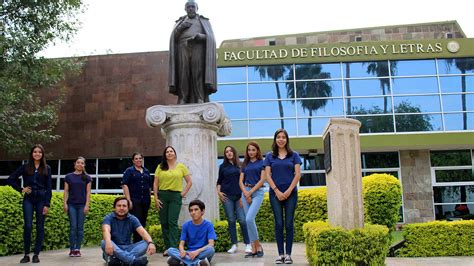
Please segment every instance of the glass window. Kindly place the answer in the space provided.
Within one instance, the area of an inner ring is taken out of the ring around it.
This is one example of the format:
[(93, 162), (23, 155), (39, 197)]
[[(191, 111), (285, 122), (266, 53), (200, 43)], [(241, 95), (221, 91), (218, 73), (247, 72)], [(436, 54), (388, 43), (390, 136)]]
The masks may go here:
[(301, 176), (299, 184), (301, 186), (326, 186), (326, 177), (325, 173), (302, 173)]
[(432, 112), (441, 112), (440, 105), (439, 95), (435, 95), (433, 96), (400, 96), (394, 97), (395, 113), (411, 113)]
[(472, 215), (474, 215), (474, 204), (450, 204), (448, 205), (435, 205), (435, 215), (437, 220), (440, 220), (450, 218), (461, 218), (472, 219)]
[(245, 121), (239, 120), (233, 120), (231, 121), (232, 125), (232, 131), (230, 136), (229, 137), (233, 138), (248, 137), (248, 122), (246, 119)]
[(439, 59), (438, 62), (438, 68), (439, 74), (462, 74), (463, 72), (468, 73), (474, 73), (474, 58), (455, 58), (451, 59)]
[(351, 116), (349, 117), (357, 120), (361, 122), (360, 134), (361, 133), (377, 133), (390, 132), (394, 132), (393, 116), (391, 115), (386, 115), (382, 116)]
[(362, 177), (368, 176), (372, 174), (388, 174), (393, 176), (397, 178), (398, 179), (399, 179), (398, 175), (398, 171), (375, 171), (377, 172), (369, 171), (362, 171)]
[(452, 170), (435, 170), (436, 183), (437, 182), (467, 182), (474, 181), (474, 169), (454, 169)]
[(330, 118), (301, 118), (303, 119), (298, 119), (298, 128), (299, 132), (298, 132), (300, 136), (313, 135), (322, 135), (325, 128), (328, 124)]
[[(474, 94), (451, 94), (449, 95), (442, 95), (443, 101), (443, 107), (445, 112), (450, 111), (470, 111), (474, 111)], [(465, 110), (463, 108), (463, 102), (465, 102), (466, 108)]]
[(453, 151), (431, 151), (430, 154), (431, 166), (468, 166), (472, 164), (471, 158), (471, 154), (470, 150), (455, 150)]
[(291, 74), (292, 65), (271, 65), (267, 66), (249, 66), (248, 71), (248, 81), (274, 81), (289, 80), (293, 80), (293, 76)]
[[(374, 79), (354, 80), (350, 80), (348, 85), (346, 82), (346, 94), (349, 95), (349, 89), (350, 91), (350, 96), (361, 96), (384, 95), (390, 95), (390, 86), (388, 78), (383, 78), (379, 79)], [(383, 85), (383, 90), (381, 89)]]
[(435, 75), (436, 71), (435, 60), (431, 59), (427, 60), (409, 60), (391, 61), (391, 66), (394, 71), (392, 71), (392, 76), (401, 76), (424, 75)]
[[(285, 101), (269, 101), (253, 102), (249, 102), (249, 110), (250, 118), (272, 118), (291, 117), (295, 117), (295, 109), (293, 100), (289, 101)], [(280, 114), (280, 106), (282, 109)]]
[(210, 95), (210, 100), (213, 101), (226, 101), (243, 100), (247, 100), (246, 84), (231, 84), (229, 85), (218, 85), (218, 89), (216, 93)]
[(299, 80), (319, 79), (340, 78), (341, 74), (340, 63), (333, 63), (331, 64), (303, 64), (295, 66), (296, 72), (296, 79)]
[(302, 161), (301, 170), (323, 170), (325, 169), (324, 164), (324, 155), (322, 154), (313, 155), (305, 154), (300, 154), (300, 156)]
[(7, 179), (5, 178), (0, 178), (0, 186), (4, 186), (7, 185)]
[(362, 167), (363, 169), (372, 168), (395, 168), (399, 167), (399, 163), (398, 152), (386, 152), (382, 153), (378, 152), (374, 152), (372, 153), (362, 153), (361, 156)]
[[(284, 120), (277, 119), (274, 120), (250, 120), (250, 137), (264, 137), (273, 136), (276, 130), (280, 128), (284, 128), (291, 137), (296, 135), (296, 119), (282, 119)], [(283, 120), (283, 125), (281, 124)]]
[(445, 124), (446, 130), (473, 130), (474, 128), (474, 112), (470, 113), (465, 113), (445, 114), (444, 116), (445, 120)]
[(162, 159), (162, 157), (160, 156), (145, 156), (144, 161), (144, 167), (145, 167), (149, 170), (151, 175), (154, 175), (154, 173), (156, 170), (157, 166), (161, 163)]
[(442, 131), (441, 115), (426, 115), (422, 114), (418, 115), (396, 115), (395, 119), (396, 123), (396, 132), (422, 131)]
[(435, 203), (447, 203), (470, 202), (474, 202), (474, 186), (443, 186), (441, 187), (433, 187), (434, 193), (434, 199)]
[(358, 62), (344, 63), (343, 66), (344, 78), (372, 77), (389, 77), (388, 65), (388, 61), (374, 61), (372, 62)]
[[(290, 83), (251, 83), (247, 86), (249, 86), (249, 100), (262, 99), (279, 99), (294, 98), (293, 93), (289, 96), (288, 93), (292, 93), (287, 89)], [(277, 94), (277, 88), (280, 95)]]
[[(60, 175), (65, 175), (69, 173), (74, 172), (74, 164), (75, 160), (74, 159), (72, 160), (61, 160), (60, 173)], [(86, 171), (89, 175), (97, 173), (96, 172), (96, 160), (94, 159), (90, 159), (89, 161), (86, 157)]]
[[(440, 81), (441, 91), (444, 93), (460, 93), (464, 91), (467, 92), (474, 92), (474, 76), (451, 76), (447, 77), (439, 77)], [(465, 88), (463, 88), (463, 78), (465, 83)]]
[(340, 116), (344, 115), (343, 99), (335, 99), (327, 98), (325, 99), (315, 99), (301, 100), (297, 100), (297, 111), (299, 117), (308, 116), (336, 116), (340, 115)]
[(228, 118), (233, 119), (246, 119), (247, 117), (247, 102), (233, 102), (231, 103), (222, 103), (224, 107), (224, 109)]
[(392, 112), (392, 101), (391, 97), (376, 97), (372, 98), (346, 98), (346, 110), (352, 110), (347, 114), (355, 114), (359, 115), (364, 114), (380, 114)]
[(400, 78), (392, 79), (393, 94), (413, 94), (434, 93), (438, 93), (438, 85), (436, 77), (423, 77), (421, 78)]
[(115, 178), (105, 177), (100, 177), (99, 182), (99, 189), (121, 189), (121, 182), (122, 178), (120, 177)]
[(0, 176), (4, 175), (7, 176), (11, 175), (16, 169), (22, 165), (22, 161), (0, 161)]
[(51, 170), (51, 174), (54, 175), (58, 175), (58, 160), (47, 160), (47, 164), (50, 166)]
[(246, 67), (220, 67), (218, 68), (217, 69), (217, 81), (218, 83), (239, 82), (246, 82)]
[(126, 158), (105, 159), (99, 159), (99, 166), (98, 173), (101, 174), (123, 174), (123, 173), (128, 167), (132, 166), (132, 163), (129, 157)]
[[(340, 81), (304, 81), (300, 82), (296, 82), (297, 93), (296, 97), (301, 98), (306, 98), (329, 97), (342, 97), (342, 86)], [(293, 92), (293, 83), (289, 83), (290, 87), (289, 88), (289, 93)]]

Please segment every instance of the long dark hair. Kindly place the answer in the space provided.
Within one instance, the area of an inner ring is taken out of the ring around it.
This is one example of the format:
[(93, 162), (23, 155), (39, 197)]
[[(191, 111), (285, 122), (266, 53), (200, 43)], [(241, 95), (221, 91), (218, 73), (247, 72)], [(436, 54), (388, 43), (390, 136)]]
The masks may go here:
[(263, 158), (260, 148), (257, 142), (253, 141), (251, 141), (247, 144), (245, 152), (244, 161), (242, 165), (242, 168), (245, 168), (250, 161), (250, 157), (248, 154), (248, 148), (249, 146), (253, 146), (257, 149), (257, 153), (256, 156), (257, 160), (262, 160)]
[[(241, 162), (238, 156), (236, 149), (232, 146), (231, 145), (227, 145), (224, 149), (224, 162), (230, 163), (239, 168), (240, 168)], [(230, 148), (233, 154), (233, 158), (232, 161), (229, 161), (226, 155), (226, 152), (227, 148)]]
[(171, 146), (166, 146), (163, 152), (162, 158), (163, 158), (161, 163), (160, 164), (160, 168), (163, 170), (169, 170), (169, 166), (166, 158), (166, 152), (168, 148), (171, 148), (174, 152), (177, 159), (177, 154), (175, 149)]
[(85, 169), (86, 163), (86, 159), (84, 157), (80, 156), (79, 156), (75, 159), (74, 164), (78, 161), (76, 160), (83, 160), (84, 162), (84, 169), (82, 171), (81, 178), (84, 182), (87, 178), (87, 173)]
[(278, 146), (276, 143), (276, 141), (277, 135), (283, 132), (285, 135), (287, 141), (285, 145), (285, 148), (287, 152), (287, 156), (285, 157), (289, 157), (292, 156), (293, 152), (291, 148), (290, 147), (290, 142), (288, 134), (286, 130), (282, 128), (280, 128), (275, 132), (272, 145), (272, 154), (274, 157), (278, 157), (279, 155), (278, 150)]
[(47, 164), (46, 160), (45, 151), (44, 147), (40, 144), (36, 144), (31, 148), (27, 165), (26, 170), (27, 174), (30, 175), (34, 175), (35, 170), (36, 170), (34, 162), (33, 153), (34, 149), (38, 148), (40, 149), (42, 153), (42, 157), (40, 160), (40, 164), (38, 170), (39, 175), (47, 176), (48, 174)]

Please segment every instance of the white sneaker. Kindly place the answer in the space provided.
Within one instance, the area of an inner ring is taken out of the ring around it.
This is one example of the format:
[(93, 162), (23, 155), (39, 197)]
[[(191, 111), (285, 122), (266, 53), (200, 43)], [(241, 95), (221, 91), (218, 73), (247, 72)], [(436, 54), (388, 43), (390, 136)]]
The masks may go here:
[(237, 250), (237, 245), (235, 244), (233, 244), (231, 248), (226, 252), (231, 253), (235, 253)]
[(245, 251), (245, 253), (252, 253), (252, 246), (250, 244), (246, 244)]

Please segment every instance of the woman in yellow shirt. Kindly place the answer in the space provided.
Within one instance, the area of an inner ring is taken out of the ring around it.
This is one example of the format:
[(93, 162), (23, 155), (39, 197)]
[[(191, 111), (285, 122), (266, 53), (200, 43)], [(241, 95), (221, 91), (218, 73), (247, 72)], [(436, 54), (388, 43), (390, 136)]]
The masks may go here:
[[(177, 248), (179, 243), (178, 220), (183, 198), (184, 198), (191, 188), (192, 184), (188, 169), (183, 163), (177, 163), (177, 158), (175, 149), (171, 146), (167, 146), (164, 150), (161, 164), (159, 164), (155, 172), (153, 188), (155, 201), (156, 205), (159, 210), (159, 216), (166, 250), (171, 247)], [(185, 179), (186, 185), (183, 190), (183, 178)], [(168, 254), (164, 253), (165, 257)]]

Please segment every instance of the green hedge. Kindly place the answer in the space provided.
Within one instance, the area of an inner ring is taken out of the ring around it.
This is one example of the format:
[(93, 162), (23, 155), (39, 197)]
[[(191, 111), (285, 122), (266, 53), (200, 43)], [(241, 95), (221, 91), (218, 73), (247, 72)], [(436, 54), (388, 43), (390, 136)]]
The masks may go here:
[(331, 227), (325, 222), (318, 221), (306, 223), (303, 228), (306, 246), (306, 255), (311, 265), (384, 265), (385, 259), (389, 248), (390, 242), (389, 230), (385, 226), (379, 225), (372, 225), (366, 224), (364, 229), (345, 230), (339, 227)]
[[(215, 243), (215, 248), (216, 252), (224, 252), (228, 250), (232, 245), (228, 231), (228, 226), (227, 221), (219, 221), (214, 223), (214, 228), (216, 233), (217, 239)], [(162, 234), (161, 225), (154, 225), (149, 227), (149, 232), (156, 245), (157, 252), (163, 252), (165, 248), (163, 239)], [(237, 228), (239, 231), (239, 226), (237, 223)]]
[(423, 223), (405, 225), (403, 228), (404, 237), (406, 241), (404, 247), (398, 251), (397, 256), (410, 257), (454, 256), (474, 256), (474, 221), (470, 220), (468, 221), (457, 221), (453, 222), (443, 221), (438, 221)]
[[(380, 224), (392, 229), (395, 225), (399, 218), (399, 211), (401, 204), (401, 188), (399, 180), (390, 175), (384, 174), (373, 174), (363, 178), (363, 183), (365, 218), (365, 222), (373, 224)], [(298, 205), (295, 214), (294, 223), (295, 221), (295, 241), (300, 242), (304, 241), (302, 226), (307, 222), (327, 220), (327, 198), (326, 187), (317, 187), (319, 188), (301, 189), (298, 192)], [(269, 194), (265, 193), (264, 199), (261, 207), (257, 215), (256, 220), (260, 240), (268, 242), (275, 241), (274, 226), (274, 218), (269, 199)], [(221, 220), (226, 220), (222, 206), (221, 207), (220, 214)]]
[[(23, 224), (22, 201), (22, 195), (8, 186), (0, 186), (0, 219), (0, 256), (15, 254), (23, 252)], [(63, 210), (63, 193), (52, 192), (51, 207), (45, 221), (45, 239), (43, 243), (43, 250), (61, 249), (69, 246), (69, 221), (67, 215)], [(99, 245), (102, 238), (101, 224), (105, 215), (113, 211), (113, 202), (117, 195), (109, 195), (93, 194), (91, 197), (90, 209), (89, 213), (86, 217), (84, 228), (84, 246), (95, 246)], [(158, 213), (155, 206), (151, 207), (149, 212), (149, 216), (147, 222), (149, 225), (158, 223)], [(32, 239), (36, 235), (34, 224)]]

